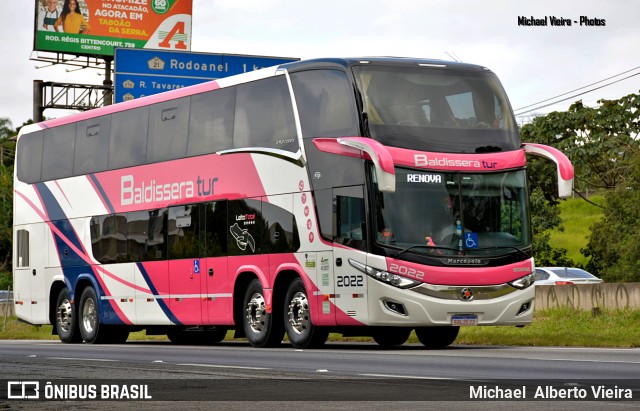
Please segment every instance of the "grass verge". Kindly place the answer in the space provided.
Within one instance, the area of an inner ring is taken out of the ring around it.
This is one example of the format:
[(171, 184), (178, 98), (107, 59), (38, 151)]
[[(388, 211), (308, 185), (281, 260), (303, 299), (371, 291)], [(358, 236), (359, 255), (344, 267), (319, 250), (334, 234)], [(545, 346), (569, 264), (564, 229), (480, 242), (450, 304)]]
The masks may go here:
[[(535, 312), (533, 324), (523, 328), (509, 327), (462, 327), (455, 343), (467, 345), (495, 345), (540, 346), (592, 347), (640, 347), (640, 310), (603, 310), (600, 315), (594, 317), (590, 311), (573, 310), (569, 308), (556, 308)], [(51, 333), (52, 325), (36, 327), (17, 321), (14, 317), (0, 318), (0, 339), (58, 339)], [(165, 336), (147, 336), (143, 331), (130, 334), (129, 340), (141, 340), (168, 341)], [(369, 338), (343, 338), (337, 334), (331, 334), (330, 341), (373, 341)], [(417, 343), (416, 335), (412, 333), (408, 342)], [(233, 333), (229, 332), (226, 338), (231, 340)]]

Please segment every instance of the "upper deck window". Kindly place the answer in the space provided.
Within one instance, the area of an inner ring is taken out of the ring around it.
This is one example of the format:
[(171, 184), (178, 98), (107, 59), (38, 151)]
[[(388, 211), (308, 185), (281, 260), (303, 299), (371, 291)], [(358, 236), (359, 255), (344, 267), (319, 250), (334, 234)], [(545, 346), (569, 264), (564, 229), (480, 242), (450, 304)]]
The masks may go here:
[(520, 145), (517, 129), (509, 103), (496, 76), (492, 72), (416, 67), (355, 66), (354, 70), (362, 96), (368, 125), (371, 137), (388, 145), (428, 151), (459, 152), (475, 152), (516, 150)]

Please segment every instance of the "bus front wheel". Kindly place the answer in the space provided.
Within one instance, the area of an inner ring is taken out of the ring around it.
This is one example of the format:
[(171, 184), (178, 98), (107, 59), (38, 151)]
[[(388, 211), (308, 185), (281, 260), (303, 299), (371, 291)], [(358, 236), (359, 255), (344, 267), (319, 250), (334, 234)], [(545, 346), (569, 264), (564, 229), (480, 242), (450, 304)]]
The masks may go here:
[(416, 335), (420, 342), (427, 348), (434, 349), (443, 348), (453, 343), (457, 337), (459, 330), (459, 326), (447, 326), (441, 327), (421, 327), (415, 329)]
[(397, 327), (381, 327), (376, 330), (373, 335), (373, 340), (381, 346), (381, 347), (388, 348), (399, 346), (405, 343), (409, 337), (411, 332), (411, 328)]
[(286, 294), (284, 311), (285, 315), (284, 322), (286, 331), (290, 342), (294, 348), (317, 348), (323, 346), (328, 337), (328, 329), (321, 327), (316, 327), (311, 321), (309, 308), (310, 304), (303, 281), (298, 277), (290, 285)]
[(65, 343), (77, 343), (82, 342), (82, 337), (78, 329), (78, 325), (76, 311), (74, 305), (71, 301), (68, 289), (65, 287), (58, 294), (56, 305), (56, 330), (61, 341)]
[(266, 300), (264, 296), (263, 288), (260, 280), (254, 279), (249, 285), (244, 296), (243, 313), (243, 326), (245, 334), (250, 344), (255, 347), (274, 347), (280, 345), (284, 334), (284, 330), (281, 321), (273, 321), (273, 315), (267, 312)]

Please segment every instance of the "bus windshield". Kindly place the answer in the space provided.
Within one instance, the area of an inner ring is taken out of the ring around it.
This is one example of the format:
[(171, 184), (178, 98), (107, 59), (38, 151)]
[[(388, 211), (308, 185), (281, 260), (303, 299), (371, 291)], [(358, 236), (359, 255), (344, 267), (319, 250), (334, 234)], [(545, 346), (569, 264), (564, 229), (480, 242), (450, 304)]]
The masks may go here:
[(519, 252), (531, 244), (530, 230), (527, 213), (527, 192), (525, 171), (521, 170), (487, 174), (472, 174), (433, 172), (396, 167), (396, 193), (377, 193), (374, 206), (376, 242), (383, 246), (389, 246), (414, 253), (446, 257), (458, 255), (473, 256), (496, 256)]
[(492, 72), (418, 67), (355, 66), (354, 70), (364, 105), (364, 122), (367, 126), (370, 137), (386, 145), (426, 151), (475, 153), (514, 150), (520, 147), (519, 133), (508, 100), (497, 78)]

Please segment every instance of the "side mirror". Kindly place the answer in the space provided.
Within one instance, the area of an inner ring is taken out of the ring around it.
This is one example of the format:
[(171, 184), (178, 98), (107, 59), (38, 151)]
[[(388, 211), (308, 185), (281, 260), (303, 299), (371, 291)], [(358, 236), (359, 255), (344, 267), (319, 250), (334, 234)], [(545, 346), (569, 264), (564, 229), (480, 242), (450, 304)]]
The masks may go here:
[(374, 164), (375, 169), (378, 182), (378, 189), (382, 192), (386, 192), (391, 193), (395, 192), (396, 182), (394, 165), (392, 156), (386, 148), (380, 143), (369, 138), (359, 137), (345, 137), (337, 139), (338, 143), (350, 147), (360, 150), (368, 154)]
[(556, 163), (558, 176), (558, 194), (560, 198), (570, 197), (573, 189), (574, 169), (569, 159), (560, 151), (552, 147), (540, 144), (528, 143), (524, 143), (523, 146), (525, 153), (544, 157), (551, 160)]

